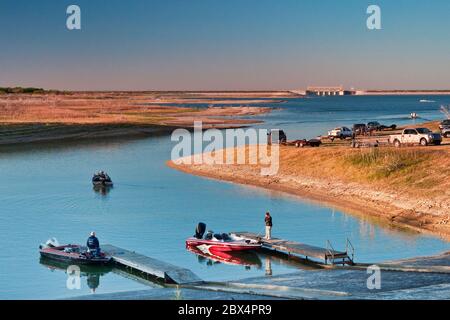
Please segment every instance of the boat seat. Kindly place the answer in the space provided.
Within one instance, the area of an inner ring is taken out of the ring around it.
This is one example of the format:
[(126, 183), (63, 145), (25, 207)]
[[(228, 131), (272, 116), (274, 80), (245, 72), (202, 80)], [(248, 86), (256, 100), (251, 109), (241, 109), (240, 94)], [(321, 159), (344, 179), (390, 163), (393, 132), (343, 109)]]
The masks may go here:
[(222, 235), (221, 235), (223, 240), (226, 241), (232, 240), (231, 239), (227, 233), (222, 233)]
[(207, 233), (205, 237), (205, 240), (212, 240), (213, 235), (211, 234), (213, 233)]

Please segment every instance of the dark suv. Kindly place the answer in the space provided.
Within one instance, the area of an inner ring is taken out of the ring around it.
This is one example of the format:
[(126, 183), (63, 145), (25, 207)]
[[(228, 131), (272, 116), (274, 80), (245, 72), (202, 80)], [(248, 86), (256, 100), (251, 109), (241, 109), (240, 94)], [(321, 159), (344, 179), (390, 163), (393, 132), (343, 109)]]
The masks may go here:
[(439, 127), (441, 130), (445, 127), (450, 127), (450, 119), (445, 119), (447, 120), (443, 120), (440, 124)]
[(450, 138), (450, 119), (446, 119), (441, 122), (439, 126), (442, 136), (447, 137), (445, 138)]

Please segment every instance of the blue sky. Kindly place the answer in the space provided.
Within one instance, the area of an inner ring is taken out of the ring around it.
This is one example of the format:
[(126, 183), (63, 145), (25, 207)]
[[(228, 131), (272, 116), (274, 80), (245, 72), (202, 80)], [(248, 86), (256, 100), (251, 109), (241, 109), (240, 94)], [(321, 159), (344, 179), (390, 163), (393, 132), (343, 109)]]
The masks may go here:
[[(348, 87), (381, 89), (386, 88), (412, 89), (450, 88), (450, 0), (421, 1), (417, 0), (374, 1), (356, 0), (221, 0), (40, 0), (0, 0), (0, 86), (34, 86), (59, 89), (88, 90), (238, 90), (293, 89), (313, 85), (344, 85)], [(66, 7), (71, 4), (80, 5), (82, 13), (82, 31), (70, 31), (66, 29)], [(370, 31), (366, 28), (366, 10), (369, 4), (378, 4), (382, 11), (382, 30)]]

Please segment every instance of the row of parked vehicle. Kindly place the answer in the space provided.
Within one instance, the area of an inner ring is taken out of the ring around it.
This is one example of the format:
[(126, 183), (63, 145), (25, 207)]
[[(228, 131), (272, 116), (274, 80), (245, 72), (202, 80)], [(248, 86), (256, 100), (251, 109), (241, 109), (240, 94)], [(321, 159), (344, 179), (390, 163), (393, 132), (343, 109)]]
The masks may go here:
[[(440, 130), (440, 133), (434, 133), (427, 128), (406, 128), (399, 134), (389, 135), (388, 140), (389, 143), (397, 147), (407, 144), (418, 144), (425, 146), (432, 144), (436, 145), (440, 145), (442, 141), (442, 137), (450, 138), (450, 118), (441, 122), (439, 126)], [(355, 138), (360, 135), (370, 135), (376, 131), (393, 130), (397, 129), (397, 125), (393, 124), (388, 126), (375, 121), (373, 121), (366, 124), (354, 124), (352, 129), (345, 127), (339, 127), (329, 131), (328, 134), (328, 138), (332, 141), (335, 139), (339, 139), (343, 140), (349, 138)], [(283, 130), (279, 130), (279, 143), (285, 145), (291, 145), (302, 148), (306, 146), (317, 147), (321, 146), (321, 139), (319, 138), (309, 140), (305, 139), (288, 141), (285, 133)], [(268, 138), (271, 143), (271, 132)], [(374, 145), (378, 146), (378, 139)]]
[(389, 129), (390, 130), (395, 130), (397, 127), (397, 125), (393, 124), (389, 126), (383, 125), (378, 122), (374, 121), (366, 124), (354, 124), (352, 129), (345, 127), (339, 127), (332, 130), (328, 132), (328, 138), (332, 141), (337, 138), (342, 139), (353, 137), (359, 135), (370, 135), (376, 131), (381, 131)]

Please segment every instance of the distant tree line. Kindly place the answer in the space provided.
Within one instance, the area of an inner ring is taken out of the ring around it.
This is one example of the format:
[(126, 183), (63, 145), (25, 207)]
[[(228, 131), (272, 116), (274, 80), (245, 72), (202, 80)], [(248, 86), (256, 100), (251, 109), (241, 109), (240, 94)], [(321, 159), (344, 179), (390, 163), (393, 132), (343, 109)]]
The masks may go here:
[(49, 93), (59, 93), (59, 91), (55, 90), (46, 90), (42, 88), (28, 87), (0, 87), (0, 94), (16, 94), (20, 93), (25, 94), (30, 94)]

